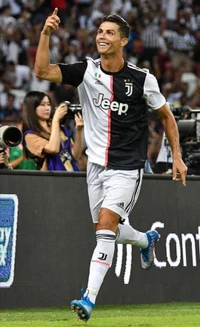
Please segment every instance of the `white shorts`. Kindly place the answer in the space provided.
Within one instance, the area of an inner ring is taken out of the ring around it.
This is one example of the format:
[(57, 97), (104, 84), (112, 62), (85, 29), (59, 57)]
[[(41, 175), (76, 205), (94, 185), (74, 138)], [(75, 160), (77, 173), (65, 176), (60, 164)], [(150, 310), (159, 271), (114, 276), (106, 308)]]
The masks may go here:
[(142, 181), (143, 173), (143, 169), (131, 170), (118, 170), (108, 169), (100, 165), (88, 162), (87, 169), (87, 178), (88, 188), (89, 202), (93, 223), (98, 223), (98, 218), (99, 212), (101, 208), (106, 208), (120, 215), (122, 221), (124, 221), (129, 215), (137, 201), (140, 192)]

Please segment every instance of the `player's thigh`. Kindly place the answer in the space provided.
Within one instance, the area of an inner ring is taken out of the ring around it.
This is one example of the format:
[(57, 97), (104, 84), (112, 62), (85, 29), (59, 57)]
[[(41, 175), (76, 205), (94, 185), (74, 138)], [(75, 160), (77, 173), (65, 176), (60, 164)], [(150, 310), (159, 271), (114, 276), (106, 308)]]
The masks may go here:
[(106, 208), (113, 211), (118, 214), (119, 214), (121, 218), (126, 219), (129, 215), (137, 201), (140, 191), (142, 182), (143, 172), (143, 168), (138, 170), (125, 171), (113, 170), (109, 170), (105, 173), (104, 180), (104, 197), (102, 205), (102, 208)]
[(103, 187), (101, 175), (102, 173), (105, 169), (105, 167), (99, 166), (99, 165), (88, 162), (87, 169), (87, 177), (88, 191), (90, 210), (91, 214), (93, 222), (93, 223), (97, 223), (98, 221), (98, 217), (101, 206), (103, 199)]
[(98, 217), (99, 213), (103, 200), (103, 189), (100, 184), (88, 184), (88, 190), (89, 202), (90, 210), (93, 222), (93, 223), (97, 223), (98, 221)]

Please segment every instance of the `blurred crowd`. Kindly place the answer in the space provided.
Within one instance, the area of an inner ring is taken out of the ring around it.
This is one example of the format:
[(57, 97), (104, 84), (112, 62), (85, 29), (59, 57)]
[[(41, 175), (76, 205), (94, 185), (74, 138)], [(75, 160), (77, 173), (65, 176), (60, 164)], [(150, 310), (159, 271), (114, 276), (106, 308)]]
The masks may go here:
[[(168, 102), (179, 108), (186, 105), (193, 109), (200, 107), (200, 0), (104, 0), (0, 0), (0, 124), (20, 123), (22, 116), (22, 104), (25, 94), (31, 90), (46, 92), (51, 97), (53, 105), (55, 106), (66, 100), (77, 104), (79, 101), (76, 89), (68, 85), (58, 85), (35, 78), (33, 68), (35, 55), (41, 30), (47, 16), (51, 14), (56, 6), (58, 10), (58, 14), (61, 20), (60, 28), (51, 35), (50, 54), (52, 63), (62, 62), (73, 63), (87, 56), (98, 58), (95, 45), (96, 30), (103, 16), (112, 13), (117, 13), (127, 20), (131, 27), (130, 38), (124, 53), (125, 58), (140, 67), (148, 68), (157, 78), (161, 91)], [(150, 118), (149, 123), (150, 136), (149, 141), (149, 161), (154, 169), (161, 144), (163, 132), (162, 128), (156, 120)]]

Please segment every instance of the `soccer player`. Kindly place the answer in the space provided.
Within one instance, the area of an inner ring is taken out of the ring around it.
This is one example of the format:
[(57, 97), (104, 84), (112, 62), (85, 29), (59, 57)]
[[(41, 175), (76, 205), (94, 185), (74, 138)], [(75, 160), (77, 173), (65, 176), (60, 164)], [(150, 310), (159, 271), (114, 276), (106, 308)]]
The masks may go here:
[(138, 246), (141, 252), (141, 263), (143, 269), (148, 269), (152, 266), (154, 258), (154, 247), (159, 238), (158, 231), (139, 232), (125, 223), (138, 198), (141, 186), (144, 166), (147, 156), (148, 126), (147, 115), (148, 107), (152, 108), (160, 118), (171, 147), (173, 156), (173, 180), (182, 182), (186, 186), (187, 168), (181, 157), (178, 129), (173, 115), (169, 109), (164, 97), (160, 92), (156, 79), (148, 70), (141, 69), (130, 63), (125, 61), (123, 57), (123, 49), (128, 41), (130, 28), (127, 22), (121, 17), (117, 15), (110, 15), (103, 18), (97, 32), (96, 43), (100, 58), (95, 60), (90, 58), (71, 64), (50, 64), (49, 47), (50, 36), (52, 32), (59, 28), (60, 21), (56, 7), (53, 14), (47, 18), (41, 34), (36, 55), (35, 68), (35, 73), (38, 78), (57, 83), (69, 84), (77, 87), (85, 124), (85, 136), (87, 147), (88, 162), (87, 171), (87, 178), (90, 207), (93, 222), (95, 226), (97, 243), (91, 258), (87, 288), (79, 301), (74, 299), (71, 303), (72, 310), (78, 313), (78, 318), (87, 322), (95, 305), (96, 298), (108, 269), (111, 267), (116, 243), (131, 244)]

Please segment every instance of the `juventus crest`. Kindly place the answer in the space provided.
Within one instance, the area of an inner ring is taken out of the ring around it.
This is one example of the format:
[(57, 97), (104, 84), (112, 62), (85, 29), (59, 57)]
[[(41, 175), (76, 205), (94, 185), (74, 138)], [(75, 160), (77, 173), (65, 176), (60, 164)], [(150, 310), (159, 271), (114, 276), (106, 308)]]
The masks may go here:
[(133, 92), (133, 84), (131, 80), (125, 80), (124, 83), (125, 81), (125, 86), (127, 91), (126, 92), (125, 94), (128, 96), (131, 96)]

